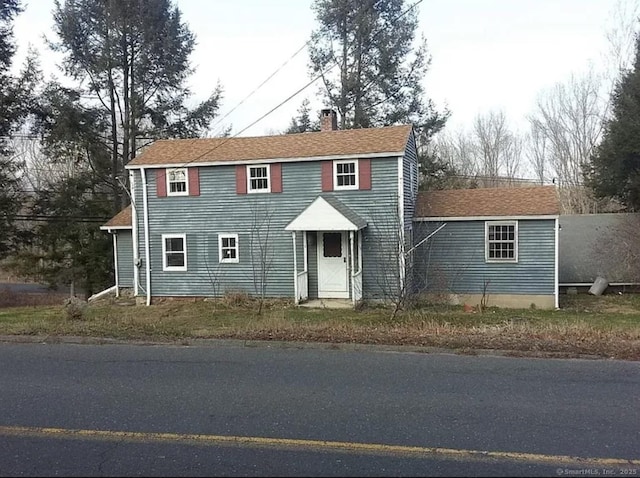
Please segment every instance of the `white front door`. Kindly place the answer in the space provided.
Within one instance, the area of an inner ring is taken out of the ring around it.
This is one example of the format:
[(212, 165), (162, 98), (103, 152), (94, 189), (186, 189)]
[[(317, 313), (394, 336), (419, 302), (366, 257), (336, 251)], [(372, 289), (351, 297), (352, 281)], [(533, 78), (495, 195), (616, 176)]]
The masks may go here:
[(318, 273), (318, 298), (349, 298), (348, 284), (347, 234), (343, 232), (319, 232), (317, 241)]

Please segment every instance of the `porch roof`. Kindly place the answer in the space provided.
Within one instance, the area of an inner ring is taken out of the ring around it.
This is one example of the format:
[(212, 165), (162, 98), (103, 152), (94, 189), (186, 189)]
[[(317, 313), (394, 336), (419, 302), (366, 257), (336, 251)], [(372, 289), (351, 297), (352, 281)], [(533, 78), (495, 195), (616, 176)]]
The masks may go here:
[(290, 231), (356, 231), (362, 229), (367, 226), (367, 222), (334, 197), (326, 196), (319, 196), (309, 205), (294, 219), (284, 229)]

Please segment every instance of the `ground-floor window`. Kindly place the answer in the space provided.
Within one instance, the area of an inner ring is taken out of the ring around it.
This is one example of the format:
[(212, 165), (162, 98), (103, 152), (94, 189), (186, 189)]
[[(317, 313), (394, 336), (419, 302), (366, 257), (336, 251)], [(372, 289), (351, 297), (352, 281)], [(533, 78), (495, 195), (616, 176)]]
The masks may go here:
[(167, 234), (162, 236), (163, 268), (164, 271), (187, 271), (186, 239), (186, 234)]
[(517, 246), (518, 242), (517, 233), (518, 235), (517, 221), (494, 221), (485, 223), (486, 241), (486, 258), (487, 262), (517, 262)]
[(239, 262), (238, 245), (238, 234), (219, 234), (219, 263), (235, 263)]

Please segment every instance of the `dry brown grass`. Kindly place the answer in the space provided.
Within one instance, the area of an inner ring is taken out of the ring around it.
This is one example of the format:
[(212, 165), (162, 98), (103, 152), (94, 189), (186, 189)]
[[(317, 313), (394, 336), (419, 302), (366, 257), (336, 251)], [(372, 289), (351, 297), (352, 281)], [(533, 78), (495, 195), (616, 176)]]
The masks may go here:
[(82, 321), (67, 318), (62, 307), (26, 307), (0, 310), (0, 335), (31, 335), (101, 337), (121, 339), (138, 339), (187, 343), (194, 339), (230, 338), (234, 339), (369, 344), (434, 347), (470, 354), (499, 350), (509, 355), (567, 357), (592, 357), (640, 360), (640, 296), (612, 297), (581, 296), (566, 302), (563, 309), (558, 311), (493, 309), (474, 314), (465, 313), (462, 308), (425, 305), (418, 309), (402, 312), (391, 321), (390, 310), (383, 307), (363, 307), (357, 310), (299, 309), (287, 300), (267, 300), (261, 314), (257, 314), (257, 300), (242, 294), (229, 295), (218, 300), (162, 300), (148, 307), (131, 305), (131, 300), (105, 300), (90, 304)]

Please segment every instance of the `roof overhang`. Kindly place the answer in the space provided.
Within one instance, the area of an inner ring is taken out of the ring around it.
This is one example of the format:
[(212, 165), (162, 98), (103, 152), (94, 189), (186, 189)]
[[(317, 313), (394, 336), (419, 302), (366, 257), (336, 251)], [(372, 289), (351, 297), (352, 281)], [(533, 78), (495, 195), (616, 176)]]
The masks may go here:
[(510, 220), (541, 220), (558, 219), (559, 215), (515, 215), (511, 216), (471, 216), (449, 217), (414, 217), (412, 221), (419, 222), (441, 222), (464, 221)]
[(393, 158), (404, 155), (404, 151), (396, 152), (363, 153), (357, 154), (304, 157), (255, 159), (237, 160), (203, 161), (191, 160), (186, 160), (181, 162), (152, 164), (154, 163), (146, 163), (130, 165), (126, 165), (125, 169), (133, 170), (138, 169), (163, 168), (179, 168), (189, 166), (225, 166), (243, 164), (264, 164), (330, 160), (345, 160), (365, 158)]
[(284, 228), (288, 231), (357, 231), (362, 229), (367, 226), (367, 222), (351, 211), (334, 198), (319, 196)]
[(109, 232), (121, 230), (132, 230), (132, 226), (100, 226), (99, 230), (104, 230)]

